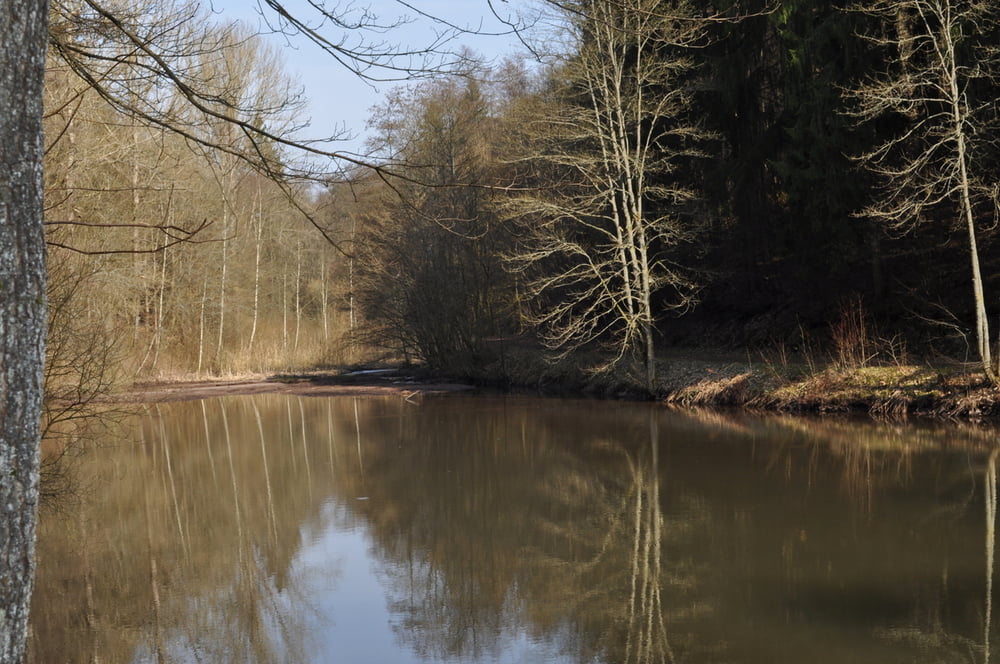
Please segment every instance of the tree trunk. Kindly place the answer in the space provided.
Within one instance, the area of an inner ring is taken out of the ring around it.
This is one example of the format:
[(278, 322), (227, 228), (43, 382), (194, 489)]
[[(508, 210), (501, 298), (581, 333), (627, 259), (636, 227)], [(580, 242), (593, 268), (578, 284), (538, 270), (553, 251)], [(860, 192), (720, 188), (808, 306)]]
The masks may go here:
[(986, 376), (994, 385), (998, 384), (998, 376), (993, 365), (991, 354), (989, 326), (986, 309), (974, 218), (969, 188), (964, 135), (960, 126), (960, 120), (956, 120), (959, 125), (957, 137), (958, 159), (960, 170), (960, 178), (962, 209), (967, 228), (969, 242), (970, 258), (976, 315), (976, 330), (978, 353)]
[(42, 98), (47, 38), (47, 2), (32, 0), (0, 0), (0, 368), (0, 550), (0, 663), (18, 664), (24, 657), (34, 573), (34, 553), (38, 494), (40, 417), (47, 307), (46, 300), (45, 249), (42, 221)]
[(288, 338), (288, 318), (287, 295), (287, 275), (283, 268), (282, 273), (282, 296), (281, 300), (282, 304), (282, 350), (285, 355), (287, 360)]
[(320, 279), (321, 297), (321, 310), (323, 327), (324, 353), (329, 340), (328, 298), (327, 282), (325, 253), (321, 253), (321, 275)]
[(355, 314), (355, 290), (354, 267), (354, 257), (357, 247), (356, 238), (357, 222), (356, 217), (352, 217), (351, 243), (351, 251), (349, 257), (349, 345), (349, 352), (348, 361), (352, 364), (355, 360), (355, 327), (356, 323)]
[(205, 276), (203, 282), (203, 290), (200, 307), (199, 318), (199, 334), (198, 359), (196, 373), (200, 375), (203, 367), (205, 340), (205, 311), (208, 294), (207, 291), (209, 277)]
[(976, 317), (977, 346), (983, 369), (988, 379), (995, 385), (1000, 384), (991, 356), (990, 337), (979, 257), (973, 208), (971, 199), (965, 122), (969, 112), (963, 105), (963, 96), (959, 86), (959, 73), (956, 62), (955, 45), (949, 34), (943, 34), (946, 48), (950, 89), (950, 95), (956, 143), (956, 159), (959, 170), (959, 184), (961, 199), (961, 207), (968, 234)]
[[(989, 325), (985, 305), (985, 298), (981, 273), (975, 227), (970, 205), (968, 200), (967, 183), (963, 188), (963, 201), (969, 237), (969, 244), (976, 315), (977, 344), (980, 358), (984, 372), (989, 380), (995, 385), (1000, 384), (1000, 378), (994, 366), (991, 353)], [(964, 173), (964, 159), (962, 165)]]
[(297, 356), (300, 335), (301, 321), (301, 287), (302, 245), (300, 240), (297, 245), (296, 254), (295, 290), (294, 296), (295, 312), (295, 332), (293, 349)]
[(219, 310), (218, 333), (216, 352), (216, 370), (217, 374), (222, 374), (223, 361), (222, 356), (225, 325), (225, 314), (228, 259), (228, 228), (229, 206), (228, 202), (224, 201), (223, 221), (221, 249), (221, 273), (219, 289)]
[(258, 184), (257, 193), (257, 215), (253, 216), (256, 220), (254, 278), (254, 285), (253, 306), (252, 325), (248, 345), (249, 354), (252, 355), (258, 322), (259, 312), (259, 297), (261, 272), (260, 268), (262, 244), (263, 208), (260, 187)]

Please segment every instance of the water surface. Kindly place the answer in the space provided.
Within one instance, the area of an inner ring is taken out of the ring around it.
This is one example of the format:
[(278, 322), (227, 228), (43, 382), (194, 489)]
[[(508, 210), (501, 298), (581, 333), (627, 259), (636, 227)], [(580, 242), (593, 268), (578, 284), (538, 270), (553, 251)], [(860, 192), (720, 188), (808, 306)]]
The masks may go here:
[(80, 495), (42, 513), (29, 662), (266, 662), (582, 664), (586, 663), (985, 662), (990, 654), (992, 525), (996, 475), (992, 433), (970, 428), (679, 413), (648, 404), (513, 398), (331, 398), (262, 395), (150, 406), (130, 422), (127, 436), (90, 452), (78, 464)]

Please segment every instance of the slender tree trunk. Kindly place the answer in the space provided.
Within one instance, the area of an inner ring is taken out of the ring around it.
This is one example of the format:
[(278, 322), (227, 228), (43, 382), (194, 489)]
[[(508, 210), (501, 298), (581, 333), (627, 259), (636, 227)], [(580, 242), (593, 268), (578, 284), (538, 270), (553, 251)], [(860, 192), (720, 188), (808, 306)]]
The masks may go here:
[(328, 305), (328, 294), (326, 274), (326, 258), (325, 253), (321, 255), (321, 280), (320, 284), (321, 292), (321, 309), (323, 326), (324, 342), (324, 346), (329, 340)]
[(354, 281), (354, 253), (357, 247), (356, 240), (357, 220), (352, 215), (352, 248), (349, 260), (349, 331), (350, 342), (348, 362), (353, 363), (355, 360), (355, 327), (356, 321), (355, 317), (354, 294), (355, 290)]
[(252, 326), (248, 345), (248, 349), (252, 354), (258, 322), (259, 304), (260, 274), (260, 264), (262, 244), (262, 228), (263, 224), (262, 215), (262, 201), (259, 185), (257, 193), (258, 211), (256, 218), (257, 224), (255, 238), (254, 288)]
[(288, 342), (288, 319), (287, 296), (287, 275), (283, 268), (282, 273), (282, 347), (283, 353), (287, 354)]
[[(150, 361), (150, 369), (155, 369), (158, 361), (161, 339), (162, 338), (161, 329), (163, 318), (162, 311), (165, 287), (166, 249), (164, 247), (161, 258), (162, 262), (160, 272), (156, 313), (153, 323), (153, 330), (145, 351), (136, 371), (137, 374), (141, 374), (146, 367), (147, 361)], [(153, 264), (155, 267), (155, 259)]]
[(218, 334), (216, 352), (216, 371), (222, 373), (222, 357), (225, 322), (225, 311), (228, 259), (228, 228), (229, 206), (227, 202), (224, 201), (222, 251), (222, 260), (219, 295), (219, 313)]
[(74, 120), (72, 118), (69, 122), (66, 133), (68, 145), (68, 154), (65, 166), (66, 170), (66, 179), (67, 201), (66, 220), (73, 223), (77, 219), (75, 202), (76, 184), (77, 154), (76, 133), (73, 128), (74, 124)]
[(959, 73), (956, 60), (955, 45), (947, 31), (942, 31), (942, 37), (945, 41), (945, 65), (949, 80), (953, 128), (956, 141), (956, 157), (959, 170), (959, 183), (961, 199), (961, 210), (967, 227), (976, 315), (977, 344), (979, 355), (985, 374), (992, 383), (998, 384), (998, 376), (991, 357), (989, 325), (986, 311), (973, 208), (971, 199), (965, 124), (968, 111), (963, 106), (963, 95), (959, 88)]
[(0, 0), (0, 367), (4, 368), (0, 377), (0, 664), (17, 664), (23, 660), (27, 635), (30, 599), (34, 580), (34, 561), (39, 475), (39, 445), (47, 307), (46, 300), (45, 248), (42, 221), (42, 98), (47, 38), (47, 2), (33, 0)]
[(155, 370), (157, 366), (163, 336), (162, 331), (164, 320), (164, 299), (166, 283), (166, 273), (168, 254), (168, 250), (165, 246), (161, 255), (161, 265), (157, 306), (157, 311), (155, 337), (155, 349), (151, 365), (151, 369)]
[(296, 254), (295, 293), (294, 291), (295, 315), (295, 332), (293, 350), (297, 353), (299, 344), (301, 321), (301, 281), (302, 251), (302, 244), (300, 240), (297, 245)]
[(978, 352), (984, 371), (991, 382), (998, 385), (998, 375), (991, 356), (989, 324), (986, 309), (974, 218), (971, 201), (967, 168), (964, 135), (959, 131), (957, 144), (958, 145), (962, 207), (968, 234), (970, 258), (976, 315), (976, 331)]
[(146, 295), (144, 286), (145, 278), (140, 250), (141, 245), (139, 225), (140, 221), (139, 216), (140, 199), (139, 192), (139, 151), (138, 128), (134, 118), (132, 122), (131, 171), (131, 221), (133, 225), (132, 236), (132, 266), (134, 278), (141, 285), (136, 296), (134, 315), (133, 344), (138, 345), (141, 335), (142, 319), (146, 306)]
[(205, 311), (207, 299), (207, 275), (203, 280), (203, 292), (201, 300), (199, 318), (199, 335), (198, 358), (196, 373), (199, 374), (202, 372), (204, 357), (205, 335)]
[[(989, 325), (986, 309), (974, 220), (969, 197), (964, 155), (961, 162), (962, 178), (962, 194), (963, 204), (969, 237), (969, 246), (976, 313), (977, 344), (980, 358), (985, 374), (992, 383), (1000, 384), (997, 371), (994, 366), (991, 353)], [(960, 145), (965, 142), (960, 139)]]

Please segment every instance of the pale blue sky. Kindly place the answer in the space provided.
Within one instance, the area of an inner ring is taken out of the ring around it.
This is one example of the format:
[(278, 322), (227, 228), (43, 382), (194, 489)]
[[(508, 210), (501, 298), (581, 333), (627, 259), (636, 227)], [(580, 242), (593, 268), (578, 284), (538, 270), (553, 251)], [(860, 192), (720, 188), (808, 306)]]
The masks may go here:
[[(358, 138), (336, 146), (338, 150), (356, 151), (361, 146), (370, 108), (379, 102), (387, 91), (400, 83), (385, 83), (374, 86), (360, 80), (315, 46), (300, 38), (289, 44), (285, 37), (273, 36), (268, 39), (283, 54), (288, 72), (297, 77), (310, 101), (306, 114), (312, 121), (307, 138), (320, 138), (332, 135), (339, 129), (345, 129)], [(429, 20), (421, 18), (397, 0), (358, 0), (354, 2), (332, 0), (326, 4), (331, 7), (368, 7), (384, 21), (389, 22), (400, 16), (408, 16), (414, 20), (393, 32), (376, 37), (388, 42), (398, 42), (411, 47), (421, 47), (433, 40), (434, 26)], [(469, 29), (481, 28), (483, 32), (500, 32), (506, 28), (491, 15), (486, 0), (406, 0), (411, 7)], [(487, 58), (498, 58), (520, 51), (517, 39), (512, 36), (463, 35), (448, 48), (468, 47)], [(211, 5), (221, 18), (236, 18), (254, 27), (260, 25), (260, 9), (256, 0), (204, 0), (206, 5)], [(311, 19), (317, 16), (306, 0), (285, 0), (284, 5), (293, 14)], [(525, 0), (496, 0), (497, 9), (509, 10), (511, 5), (526, 5)], [(331, 30), (323, 35), (332, 41), (341, 36)]]

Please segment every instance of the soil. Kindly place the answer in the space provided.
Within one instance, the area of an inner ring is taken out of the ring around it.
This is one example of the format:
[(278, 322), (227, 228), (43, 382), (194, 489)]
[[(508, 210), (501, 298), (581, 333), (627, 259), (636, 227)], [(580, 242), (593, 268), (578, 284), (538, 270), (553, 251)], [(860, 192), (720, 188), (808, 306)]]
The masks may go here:
[(212, 397), (272, 393), (320, 397), (341, 396), (376, 396), (395, 395), (410, 400), (431, 394), (445, 394), (465, 392), (475, 389), (472, 385), (458, 383), (421, 381), (415, 378), (396, 371), (380, 370), (338, 375), (282, 375), (265, 378), (247, 378), (208, 380), (179, 380), (167, 382), (137, 384), (115, 396), (115, 400), (130, 402), (160, 402), (205, 399)]

